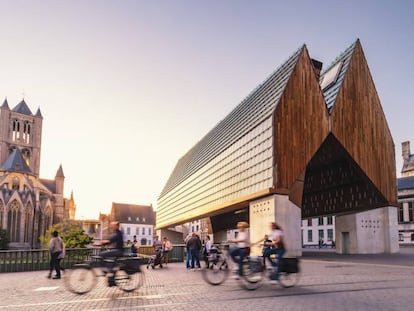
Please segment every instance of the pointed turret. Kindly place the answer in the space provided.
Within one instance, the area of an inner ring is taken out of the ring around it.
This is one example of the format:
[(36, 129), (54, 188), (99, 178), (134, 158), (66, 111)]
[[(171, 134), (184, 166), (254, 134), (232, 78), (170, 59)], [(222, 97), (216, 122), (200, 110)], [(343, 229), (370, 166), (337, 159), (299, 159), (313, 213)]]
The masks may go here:
[(55, 177), (57, 178), (62, 177), (60, 178), (65, 178), (63, 171), (63, 170), (61, 163), (58, 169)]
[(1, 107), (3, 109), (10, 109), (8, 104), (7, 97), (6, 97)]
[(62, 194), (63, 196), (64, 186), (64, 181), (65, 177), (63, 172), (62, 165), (60, 165), (58, 170), (57, 171), (55, 178), (56, 188), (56, 193), (58, 194)]
[(36, 114), (34, 115), (37, 117), (43, 118), (42, 113), (41, 115), (40, 106), (37, 110)]

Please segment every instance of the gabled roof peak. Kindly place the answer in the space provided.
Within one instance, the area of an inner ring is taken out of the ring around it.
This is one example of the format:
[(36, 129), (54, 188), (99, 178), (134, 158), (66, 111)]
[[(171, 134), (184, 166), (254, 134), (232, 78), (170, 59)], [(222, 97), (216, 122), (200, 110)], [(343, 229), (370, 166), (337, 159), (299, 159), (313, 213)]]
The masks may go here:
[(14, 107), (12, 111), (15, 112), (27, 115), (33, 115), (31, 111), (26, 103), (24, 99), (22, 99), (22, 101), (15, 107)]
[(4, 171), (17, 172), (22, 173), (33, 174), (23, 158), (19, 148), (16, 147), (9, 156), (8, 158), (0, 169), (0, 171)]

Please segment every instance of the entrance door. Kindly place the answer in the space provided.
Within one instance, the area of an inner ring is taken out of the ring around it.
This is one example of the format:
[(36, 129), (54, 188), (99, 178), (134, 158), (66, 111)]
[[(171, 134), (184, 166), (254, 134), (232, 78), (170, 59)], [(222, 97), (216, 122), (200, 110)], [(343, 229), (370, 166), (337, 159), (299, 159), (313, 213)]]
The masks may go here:
[(341, 240), (342, 248), (342, 254), (349, 254), (350, 252), (350, 239), (349, 232), (342, 232), (342, 242)]

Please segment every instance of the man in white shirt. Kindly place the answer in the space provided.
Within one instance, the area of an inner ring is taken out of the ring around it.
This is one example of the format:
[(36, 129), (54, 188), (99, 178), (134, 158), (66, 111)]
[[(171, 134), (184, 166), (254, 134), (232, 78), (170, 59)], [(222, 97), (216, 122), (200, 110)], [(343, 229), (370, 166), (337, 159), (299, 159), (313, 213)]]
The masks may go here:
[(280, 260), (286, 252), (285, 246), (283, 240), (283, 233), (279, 225), (272, 221), (271, 226), (272, 230), (269, 235), (269, 239), (273, 242), (270, 242), (270, 248), (266, 249), (263, 255), (266, 259), (267, 256), (269, 258), (271, 254), (276, 254), (276, 261), (271, 261), (273, 268), (274, 266), (274, 271), (270, 278), (273, 281), (277, 281), (279, 278), (279, 266)]
[(238, 275), (241, 276), (242, 274), (242, 267), (243, 259), (249, 254), (250, 248), (250, 239), (249, 235), (247, 231), (248, 226), (249, 226), (247, 222), (238, 222), (237, 224), (238, 232), (239, 230), (237, 237), (233, 240), (228, 241), (237, 245), (229, 249), (229, 253), (232, 258), (234, 262), (238, 263), (239, 268), (238, 271)]

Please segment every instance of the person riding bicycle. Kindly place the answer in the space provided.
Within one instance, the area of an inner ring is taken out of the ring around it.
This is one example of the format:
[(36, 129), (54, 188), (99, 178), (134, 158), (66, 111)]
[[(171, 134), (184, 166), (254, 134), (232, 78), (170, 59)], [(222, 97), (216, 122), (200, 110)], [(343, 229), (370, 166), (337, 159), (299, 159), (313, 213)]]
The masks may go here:
[(123, 235), (119, 228), (121, 223), (114, 221), (110, 223), (110, 227), (113, 232), (112, 236), (107, 240), (103, 240), (96, 245), (111, 245), (111, 248), (109, 250), (101, 251), (100, 256), (104, 258), (110, 258), (115, 260), (113, 261), (109, 261), (107, 265), (108, 271), (111, 275), (109, 279), (109, 284), (113, 283), (113, 278), (114, 276), (113, 269), (115, 265), (116, 258), (123, 256), (124, 252), (124, 246)]
[(274, 254), (278, 255), (275, 261), (271, 261), (274, 270), (270, 277), (271, 281), (277, 281), (279, 278), (279, 266), (280, 260), (286, 252), (285, 246), (283, 240), (283, 233), (280, 226), (274, 222), (272, 222), (271, 225), (272, 230), (269, 236), (271, 243), (269, 243), (271, 247), (265, 250), (263, 254), (264, 258), (269, 258), (270, 261), (270, 255)]
[(243, 261), (245, 257), (249, 255), (250, 251), (250, 239), (248, 231), (246, 230), (249, 226), (247, 222), (238, 222), (237, 227), (239, 232), (236, 238), (228, 241), (231, 243), (235, 243), (237, 245), (229, 249), (229, 253), (234, 262), (238, 263), (238, 275), (241, 276), (242, 274)]

